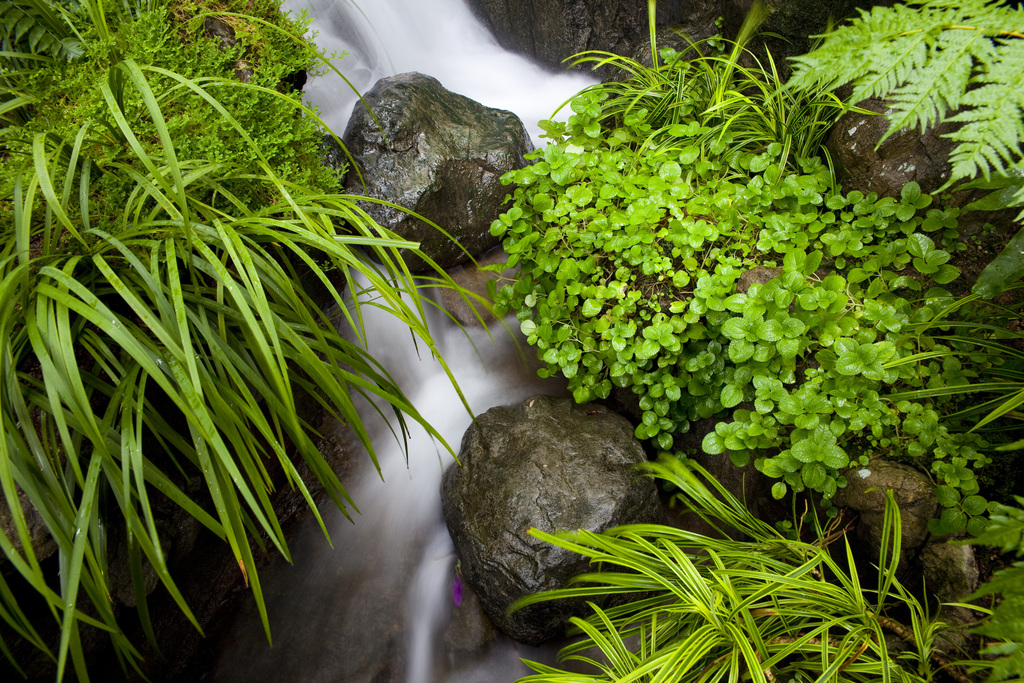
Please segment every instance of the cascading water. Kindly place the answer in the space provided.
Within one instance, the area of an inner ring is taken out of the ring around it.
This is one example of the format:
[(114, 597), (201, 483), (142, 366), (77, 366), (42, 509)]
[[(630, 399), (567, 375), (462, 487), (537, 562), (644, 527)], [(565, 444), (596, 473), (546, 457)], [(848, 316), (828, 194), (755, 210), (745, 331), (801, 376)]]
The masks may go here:
[[(310, 519), (290, 542), (295, 566), (276, 561), (262, 575), (275, 646), (269, 648), (253, 604), (247, 604), (235, 620), (209, 681), (404, 681), (410, 683), (510, 681), (526, 672), (509, 642), (492, 649), (488, 659), (463, 662), (454, 668), (492, 668), (500, 658), (500, 674), (458, 678), (443, 658), (440, 643), (451, 608), (454, 552), (441, 516), (439, 493), (441, 473), (452, 457), (421, 429), (411, 428), (407, 457), (386, 425), (368, 404), (361, 412), (374, 439), (381, 468), (379, 477), (366, 456), (354, 455), (362, 471), (344, 483), (361, 511), (351, 523), (333, 509), (324, 515), (334, 548), (329, 548), (317, 524)], [(523, 399), (534, 393), (558, 391), (559, 387), (543, 384), (526, 364), (519, 362), (513, 342), (500, 327), (494, 329), (495, 344), (482, 329), (464, 333), (435, 320), (436, 338), (474, 412)], [(428, 358), (419, 361), (408, 330), (382, 312), (364, 307), (369, 346), (422, 413), (455, 449), (471, 419), (440, 365)]]
[[(482, 655), (448, 657), (442, 644), (453, 601), (450, 586), (454, 576), (454, 552), (440, 513), (439, 489), (441, 474), (452, 458), (422, 430), (413, 429), (407, 459), (386, 425), (369, 405), (363, 414), (378, 450), (380, 477), (363, 457), (364, 470), (345, 482), (360, 511), (353, 524), (331, 509), (324, 516), (334, 545), (331, 550), (315, 522), (304, 525), (290, 542), (295, 566), (278, 561), (261, 573), (275, 646), (269, 648), (251, 600), (221, 639), (221, 653), (205, 679), (221, 681), (466, 683), (506, 683), (528, 673), (519, 656), (546, 659), (551, 655), (498, 638)], [(371, 0), (359, 3), (311, 0), (318, 45), (328, 51), (351, 52), (337, 65), (359, 91), (367, 90), (381, 77), (414, 70), (437, 77), (445, 87), (487, 105), (515, 111), (537, 138), (536, 122), (590, 81), (578, 74), (555, 75), (501, 49), (461, 0)], [(503, 328), (495, 325), (493, 341), (482, 329), (463, 333), (438, 314), (431, 329), (474, 413), (521, 400), (534, 393), (561, 391), (561, 386), (539, 381)], [(409, 333), (385, 315), (365, 307), (368, 348), (389, 371), (424, 416), (455, 449), (471, 419), (440, 366), (430, 358), (421, 359)], [(312, 80), (306, 91), (326, 122), (340, 134), (358, 98), (336, 76)], [(293, 11), (303, 9), (305, 0), (293, 0), (285, 6)]]
[[(503, 50), (462, 0), (287, 0), (284, 7), (293, 11), (309, 8), (318, 35), (316, 41), (325, 52), (351, 53), (335, 64), (356, 89), (365, 93), (379, 78), (415, 70), (435, 77), (448, 89), (486, 105), (515, 112), (526, 125), (537, 143), (537, 121), (548, 118), (556, 107), (594, 80), (578, 73), (554, 74), (523, 58)], [(354, 91), (336, 78), (314, 79), (305, 90), (311, 101), (319, 106), (324, 121), (340, 136), (358, 99)]]

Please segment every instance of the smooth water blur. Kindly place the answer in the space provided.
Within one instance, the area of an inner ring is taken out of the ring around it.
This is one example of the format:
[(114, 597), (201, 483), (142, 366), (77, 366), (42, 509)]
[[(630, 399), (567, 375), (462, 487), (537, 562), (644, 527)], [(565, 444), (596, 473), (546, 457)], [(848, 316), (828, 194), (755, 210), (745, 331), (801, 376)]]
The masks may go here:
[[(578, 73), (553, 73), (522, 57), (503, 50), (462, 0), (287, 0), (284, 8), (297, 12), (307, 7), (314, 18), (313, 29), (319, 32), (315, 42), (327, 52), (351, 53), (334, 64), (359, 92), (366, 92), (382, 77), (413, 71), (434, 76), (448, 89), (486, 105), (515, 112), (522, 120), (539, 146), (537, 121), (550, 118), (553, 111), (576, 92), (594, 81), (590, 76)], [(352, 90), (334, 75), (311, 81), (305, 89), (311, 101), (319, 107), (322, 117), (340, 137), (358, 99)], [(562, 120), (568, 115), (567, 108), (558, 118)]]
[[(309, 519), (290, 542), (295, 566), (277, 560), (261, 574), (275, 644), (269, 649), (254, 606), (250, 600), (234, 621), (209, 680), (233, 682), (270, 680), (282, 682), (373, 681), (507, 683), (529, 672), (519, 661), (516, 644), (501, 640), (480, 657), (447, 658), (442, 641), (452, 610), (451, 582), (454, 578), (454, 551), (441, 515), (439, 491), (443, 469), (454, 461), (451, 455), (422, 429), (412, 424), (407, 455), (386, 424), (367, 401), (360, 410), (376, 445), (381, 471), (379, 476), (364, 453), (353, 455), (362, 472), (344, 482), (361, 513), (350, 522), (337, 510), (328, 509), (324, 516), (334, 547), (329, 547), (315, 521)], [(496, 405), (518, 402), (535, 393), (559, 393), (561, 384), (542, 381), (522, 358), (509, 334), (499, 326), (494, 328), (495, 343), (479, 328), (467, 334), (436, 319), (433, 324), (441, 353), (447, 359), (466, 398), (476, 414)], [(414, 346), (408, 329), (371, 307), (363, 307), (369, 347), (436, 430), (455, 450), (472, 419), (438, 361), (425, 356), (423, 345)]]
[[(520, 646), (500, 636), (480, 653), (466, 653), (459, 643), (444, 645), (453, 609), (454, 551), (442, 519), (439, 491), (442, 470), (454, 461), (450, 453), (420, 428), (412, 428), (407, 456), (378, 412), (368, 402), (361, 410), (381, 462), (379, 476), (362, 453), (354, 456), (361, 470), (344, 482), (360, 511), (352, 523), (333, 508), (324, 514), (333, 550), (314, 521), (307, 522), (289, 541), (295, 566), (277, 560), (261, 573), (275, 646), (269, 648), (251, 598), (221, 638), (218, 660), (203, 679), (217, 682), (476, 683), (508, 683), (530, 672), (519, 658), (550, 659), (553, 653)], [(592, 80), (577, 74), (553, 74), (501, 49), (461, 0), (356, 0), (289, 0), (285, 6), (294, 12), (309, 6), (321, 49), (353, 53), (335, 63), (357, 89), (365, 92), (381, 77), (413, 70), (432, 75), (450, 90), (519, 115), (537, 142), (537, 122)], [(438, 313), (431, 329), (474, 413), (520, 401), (535, 393), (561, 393), (564, 385), (553, 380), (541, 381), (507, 331), (495, 324), (493, 341), (482, 329), (465, 335)], [(389, 371), (416, 407), (456, 451), (471, 418), (447, 376), (422, 344), (414, 345), (409, 330), (372, 308), (364, 306), (369, 350)], [(334, 74), (310, 81), (305, 90), (327, 123), (340, 135), (358, 98)], [(346, 440), (342, 426), (327, 426), (328, 437)]]

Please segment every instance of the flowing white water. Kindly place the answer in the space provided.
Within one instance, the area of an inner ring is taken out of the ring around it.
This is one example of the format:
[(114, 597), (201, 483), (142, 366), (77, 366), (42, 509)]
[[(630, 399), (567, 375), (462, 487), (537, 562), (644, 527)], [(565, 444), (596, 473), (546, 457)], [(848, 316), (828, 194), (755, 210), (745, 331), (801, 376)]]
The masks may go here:
[[(367, 92), (379, 78), (415, 70), (435, 77), (448, 89), (489, 106), (513, 111), (521, 118), (537, 144), (540, 130), (536, 125), (539, 120), (547, 119), (556, 108), (577, 91), (595, 81), (587, 76), (577, 73), (554, 74), (523, 58), (501, 49), (493, 37), (462, 0), (287, 0), (285, 8), (298, 12), (307, 7), (315, 20), (312, 28), (318, 32), (316, 43), (327, 52), (351, 53), (334, 64), (360, 92)], [(326, 77), (310, 82), (305, 90), (311, 101), (319, 107), (323, 118), (340, 137), (358, 99), (352, 90), (337, 78)]]
[[(362, 472), (344, 482), (361, 511), (352, 524), (339, 513), (324, 515), (335, 549), (329, 548), (316, 524), (308, 523), (290, 541), (295, 566), (277, 561), (261, 573), (275, 646), (268, 648), (251, 600), (221, 639), (221, 654), (205, 681), (239, 681), (390, 683), (508, 683), (529, 672), (519, 656), (545, 660), (551, 655), (500, 638), (480, 652), (467, 653), (450, 628), (455, 555), (441, 516), (439, 490), (442, 471), (453, 459), (421, 429), (413, 429), (407, 460), (385, 424), (368, 405), (363, 413), (376, 445), (382, 473), (378, 476), (364, 456)], [(554, 108), (591, 81), (577, 74), (555, 75), (502, 50), (461, 0), (355, 0), (310, 0), (318, 44), (326, 50), (353, 53), (336, 64), (359, 90), (365, 92), (381, 77), (414, 70), (436, 77), (449, 89), (487, 105), (517, 112), (537, 142), (537, 120), (549, 117)], [(561, 384), (541, 381), (523, 360), (505, 330), (495, 325), (495, 343), (480, 329), (467, 336), (437, 315), (432, 330), (474, 413), (522, 400), (534, 393), (559, 393)], [(440, 366), (412, 344), (409, 332), (387, 316), (366, 308), (369, 347), (428, 420), (456, 450), (471, 419)], [(327, 123), (340, 134), (357, 100), (347, 85), (330, 76), (314, 80), (305, 89)], [(297, 12), (307, 0), (290, 0), (285, 7)]]
[[(359, 681), (503, 683), (527, 673), (510, 641), (501, 641), (482, 658), (474, 656), (458, 661), (445, 657), (442, 641), (452, 609), (451, 583), (454, 578), (454, 551), (441, 516), (439, 490), (442, 469), (454, 461), (422, 428), (412, 427), (407, 457), (376, 412), (368, 404), (361, 411), (375, 441), (382, 476), (378, 476), (365, 456), (355, 455), (363, 472), (345, 482), (360, 511), (352, 523), (332, 509), (324, 515), (335, 548), (330, 549), (317, 525), (310, 520), (290, 542), (295, 566), (276, 561), (262, 575), (275, 646), (268, 648), (253, 606), (248, 603), (233, 625), (209, 680), (302, 682)], [(521, 359), (506, 332), (496, 325), (494, 344), (482, 329), (467, 334), (435, 322), (436, 338), (474, 412), (482, 412), (490, 406), (520, 401), (537, 392), (559, 392), (559, 384), (543, 383)], [(427, 419), (455, 449), (471, 419), (440, 365), (429, 357), (420, 361), (407, 329), (381, 312), (365, 307), (368, 345)], [(499, 660), (501, 674), (493, 674)]]

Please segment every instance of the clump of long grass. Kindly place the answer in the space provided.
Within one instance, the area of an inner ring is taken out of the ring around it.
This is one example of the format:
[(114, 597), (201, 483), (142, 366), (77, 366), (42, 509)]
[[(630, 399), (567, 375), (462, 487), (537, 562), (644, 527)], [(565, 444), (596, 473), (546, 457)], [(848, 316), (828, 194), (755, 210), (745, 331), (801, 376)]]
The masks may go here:
[[(111, 593), (106, 528), (123, 525), (137, 607), (147, 634), (154, 641), (142, 570), (147, 563), (192, 623), (200, 627), (170, 574), (154, 506), (157, 498), (170, 500), (227, 543), (256, 599), (268, 638), (270, 633), (251, 546), (264, 537), (287, 558), (289, 549), (271, 502), (272, 468), (280, 468), (320, 520), (318, 509), (297, 464), (301, 458), (335, 504), (347, 512), (355, 506), (315, 445), (315, 431), (299, 417), (299, 400), (306, 394), (351, 427), (375, 462), (373, 444), (353, 406), (353, 396), (364, 395), (394, 409), (400, 430), (413, 419), (447, 447), (360, 341), (363, 304), (383, 309), (403, 323), (430, 354), (440, 357), (427, 325), (423, 302), (399, 251), (419, 249), (378, 225), (350, 197), (295, 183), (268, 160), (263, 146), (221, 101), (227, 88), (284, 100), (296, 116), (315, 117), (295, 96), (217, 76), (195, 78), (128, 58), (112, 62), (96, 82), (102, 106), (76, 128), (48, 129), (39, 116), (31, 73), (88, 52), (90, 41), (108, 41), (116, 30), (157, 5), (143, 3), (114, 8), (87, 1), (75, 12), (56, 2), (26, 0), (16, 6), (39, 30), (9, 32), (4, 45), (19, 69), (3, 71), (0, 98), (8, 152), (3, 175), (11, 193), (1, 201), (8, 217), (0, 231), (0, 486), (11, 513), (14, 536), (0, 532), (0, 547), (13, 569), (42, 597), (59, 628), (59, 644), (48, 643), (0, 574), (0, 618), (54, 660), (59, 680), (71, 664), (79, 680), (89, 680), (79, 629), (84, 625), (108, 632), (121, 663), (137, 667), (140, 652), (121, 631)], [(248, 164), (182, 157), (169, 121), (171, 104), (185, 93), (197, 104), (186, 115), (223, 126), (253, 153)], [(35, 552), (20, 501), (21, 494), (39, 513), (59, 551), (60, 581), (49, 575)], [(357, 339), (345, 339), (300, 283), (315, 282), (342, 311)], [(189, 494), (185, 485), (192, 477), (202, 481), (202, 495)], [(104, 194), (113, 186), (123, 193), (119, 206)], [(439, 269), (435, 279), (443, 286), (455, 286)], [(369, 288), (374, 297), (366, 304), (356, 294)], [(299, 35), (290, 37), (297, 49), (309, 51)]]
[(799, 171), (798, 161), (816, 155), (831, 124), (850, 107), (828, 90), (798, 92), (787, 87), (769, 50), (761, 57), (747, 47), (765, 16), (764, 6), (757, 4), (748, 14), (735, 41), (718, 36), (688, 43), (688, 48), (681, 52), (671, 48), (658, 51), (655, 32), (655, 0), (649, 0), (652, 63), (648, 65), (629, 57), (598, 51), (584, 52), (574, 58), (573, 64), (593, 64), (593, 69), (609, 66), (622, 70), (626, 78), (597, 84), (585, 89), (603, 100), (599, 120), (614, 128), (628, 121), (641, 123), (648, 131), (644, 145), (655, 149), (676, 150), (685, 143), (703, 156), (727, 158), (742, 152), (760, 153), (776, 144), (782, 159)]
[[(890, 493), (888, 497), (877, 582), (863, 586), (848, 542), (835, 559), (826, 544), (840, 535), (816, 526), (817, 538), (812, 543), (790, 538), (753, 516), (743, 505), (696, 464), (666, 458), (645, 468), (649, 474), (679, 488), (675, 500), (720, 533), (714, 537), (662, 525), (628, 525), (597, 534), (584, 531), (548, 534), (535, 530), (531, 533), (555, 545), (589, 557), (597, 570), (574, 578), (571, 587), (530, 596), (514, 604), (513, 609), (552, 599), (618, 597), (621, 604), (603, 609), (593, 605), (593, 615), (585, 619), (573, 618), (571, 633), (581, 636), (562, 649), (559, 657), (582, 664), (593, 673), (573, 673), (530, 661), (537, 674), (520, 679), (521, 683), (596, 683), (601, 681), (679, 683), (706, 681), (928, 681), (951, 662), (933, 649), (933, 637), (942, 626), (896, 578), (901, 539), (900, 516)], [(894, 658), (886, 647), (887, 633), (909, 640), (909, 650)], [(745, 540), (735, 540), (727, 535), (738, 531)], [(948, 669), (964, 680), (962, 671)]]

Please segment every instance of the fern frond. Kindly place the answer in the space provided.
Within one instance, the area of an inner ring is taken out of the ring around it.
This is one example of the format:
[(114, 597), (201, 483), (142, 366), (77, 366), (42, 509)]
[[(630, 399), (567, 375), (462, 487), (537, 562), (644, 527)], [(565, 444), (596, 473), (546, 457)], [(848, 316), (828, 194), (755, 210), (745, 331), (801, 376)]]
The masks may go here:
[(980, 173), (987, 179), (992, 171), (1001, 173), (1021, 159), (1024, 140), (1024, 53), (1024, 41), (1012, 40), (1000, 45), (996, 53), (997, 61), (973, 78), (972, 82), (979, 86), (967, 93), (963, 101), (965, 109), (951, 117), (949, 121), (965, 124), (958, 130), (946, 137), (960, 142), (950, 156), (953, 178), (972, 177)]
[[(890, 13), (881, 7), (874, 8), (869, 16), (870, 20), (859, 26), (854, 25), (849, 28), (857, 30), (864, 54), (857, 72), (845, 73), (842, 82), (855, 81), (853, 97), (857, 100), (879, 97), (896, 90), (911, 79), (916, 71), (924, 65), (928, 55), (929, 32), (925, 31), (907, 32), (906, 27), (908, 9), (904, 6), (895, 6)], [(841, 46), (836, 57), (842, 61), (844, 51)]]
[(39, 0), (0, 0), (0, 28), (4, 50), (35, 55), (46, 55), (53, 58), (68, 59), (78, 56), (81, 52), (81, 38), (68, 18), (64, 9), (57, 3), (50, 3)]
[(964, 125), (948, 137), (959, 143), (951, 155), (951, 181), (1003, 171), (1021, 161), (1024, 132), (1024, 32), (1024, 9), (1005, 6), (997, 0), (922, 0), (889, 8), (876, 7), (824, 37), (820, 48), (796, 59), (791, 85), (799, 90), (852, 84), (854, 101), (872, 97), (886, 98), (890, 104), (890, 134), (905, 128), (917, 128), (923, 131), (947, 119)]
[(978, 42), (986, 42), (984, 35), (976, 31), (944, 31), (935, 40), (929, 41), (923, 60), (914, 66), (914, 74), (890, 98), (891, 111), (888, 115), (891, 125), (888, 134), (911, 126), (918, 127), (922, 133), (927, 129), (936, 125), (946, 112), (959, 108), (972, 75), (972, 56), (978, 48)]

